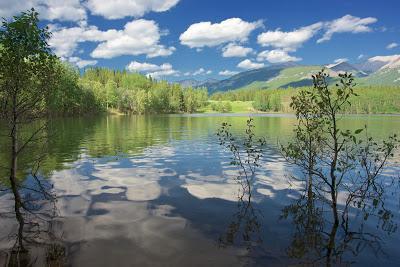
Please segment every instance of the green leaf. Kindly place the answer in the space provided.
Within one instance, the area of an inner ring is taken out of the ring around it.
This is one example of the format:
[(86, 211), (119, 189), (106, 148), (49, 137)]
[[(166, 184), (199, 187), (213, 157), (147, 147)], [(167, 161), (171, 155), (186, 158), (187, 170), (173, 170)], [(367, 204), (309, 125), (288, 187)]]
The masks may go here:
[(360, 128), (362, 129), (357, 129), (355, 132), (355, 134), (357, 134), (361, 133), (364, 129)]

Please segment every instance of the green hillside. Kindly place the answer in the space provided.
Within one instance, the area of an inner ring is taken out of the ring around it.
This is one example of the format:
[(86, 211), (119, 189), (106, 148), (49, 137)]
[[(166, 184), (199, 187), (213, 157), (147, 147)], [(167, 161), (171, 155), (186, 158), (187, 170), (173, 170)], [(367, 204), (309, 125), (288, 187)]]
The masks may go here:
[[(223, 92), (240, 89), (243, 90), (248, 90), (271, 89), (311, 86), (312, 82), (311, 76), (325, 67), (316, 65), (308, 66), (297, 66), (275, 65), (259, 69), (243, 72), (221, 81), (203, 85), (208, 88), (208, 90), (211, 94), (217, 92)], [(354, 73), (358, 85), (365, 86), (383, 85), (388, 86), (400, 86), (400, 68), (387, 68), (368, 75), (370, 76), (361, 77), (360, 72)], [(328, 69), (327, 72), (331, 75), (330, 79), (330, 83), (335, 83), (338, 79), (338, 73), (346, 71), (347, 70), (342, 70), (338, 67), (340, 69), (336, 70)]]
[(242, 72), (231, 77), (227, 79), (214, 83), (208, 84), (204, 84), (205, 87), (207, 87), (209, 92), (224, 91), (232, 90), (240, 88), (248, 85), (254, 82), (259, 81), (266, 81), (278, 75), (281, 70), (285, 68), (285, 66), (272, 66), (264, 68)]
[(257, 81), (249, 84), (249, 85), (239, 88), (240, 89), (273, 89), (282, 88), (295, 87), (308, 86), (312, 84), (311, 75), (321, 70), (323, 68), (320, 66), (294, 66), (296, 67), (291, 67), (281, 70), (277, 76), (273, 77), (266, 81), (262, 82)]
[(399, 86), (400, 84), (400, 68), (388, 68), (386, 69), (380, 70), (366, 77), (365, 77), (358, 79), (358, 83), (364, 85), (392, 85)]

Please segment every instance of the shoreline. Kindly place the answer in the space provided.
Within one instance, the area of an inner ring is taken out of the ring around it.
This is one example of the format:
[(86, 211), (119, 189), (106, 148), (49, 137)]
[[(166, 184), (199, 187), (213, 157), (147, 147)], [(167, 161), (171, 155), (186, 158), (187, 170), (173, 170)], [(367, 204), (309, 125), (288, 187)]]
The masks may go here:
[[(188, 116), (197, 117), (207, 117), (205, 116), (215, 117), (222, 116), (227, 117), (231, 117), (235, 116), (240, 117), (244, 116), (263, 117), (280, 117), (295, 118), (295, 114), (294, 113), (290, 113), (268, 112), (253, 112), (255, 113), (249, 112), (248, 113), (242, 112), (231, 112), (229, 113), (194, 113), (172, 114), (152, 114), (155, 115), (180, 116), (185, 116), (190, 117)], [(349, 117), (400, 117), (400, 113), (394, 114), (386, 114), (382, 113), (382, 114), (377, 113), (375, 114), (343, 114), (344, 116)]]

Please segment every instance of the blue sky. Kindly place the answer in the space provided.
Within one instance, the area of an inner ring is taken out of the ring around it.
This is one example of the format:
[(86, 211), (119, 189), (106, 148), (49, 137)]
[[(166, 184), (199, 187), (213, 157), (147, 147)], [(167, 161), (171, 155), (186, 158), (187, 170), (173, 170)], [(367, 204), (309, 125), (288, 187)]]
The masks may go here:
[(222, 79), (241, 71), (254, 68), (292, 61), (301, 64), (327, 64), (339, 59), (355, 62), (379, 55), (389, 55), (400, 54), (400, 19), (398, 15), (400, 8), (400, 0), (377, 1), (367, 0), (302, 1), (288, 0), (273, 1), (259, 0), (240, 1), (236, 0), (122, 0), (113, 1), (95, 0), (0, 0), (0, 15), (7, 18), (33, 6), (40, 12), (44, 24), (49, 26), (53, 33), (50, 43), (57, 55), (81, 68), (92, 66), (100, 66), (141, 72), (161, 79), (176, 80), (191, 78), (200, 79), (213, 78)]

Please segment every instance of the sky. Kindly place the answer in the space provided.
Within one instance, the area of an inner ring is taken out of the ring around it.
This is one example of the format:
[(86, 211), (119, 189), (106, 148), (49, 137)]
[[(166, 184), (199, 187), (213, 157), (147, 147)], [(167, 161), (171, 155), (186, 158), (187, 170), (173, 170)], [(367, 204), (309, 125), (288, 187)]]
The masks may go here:
[(319, 65), (345, 61), (356, 63), (375, 56), (400, 54), (400, 0), (338, 0), (326, 1), (304, 0), (167, 0), (0, 0), (0, 16), (7, 19), (33, 7), (39, 12), (42, 26), (48, 26), (52, 33), (49, 43), (55, 53), (62, 59), (82, 69), (93, 66), (104, 67), (142, 73), (159, 79), (176, 80), (190, 79), (203, 80), (210, 78), (223, 79), (242, 71), (281, 63), (292, 62), (307, 65)]

